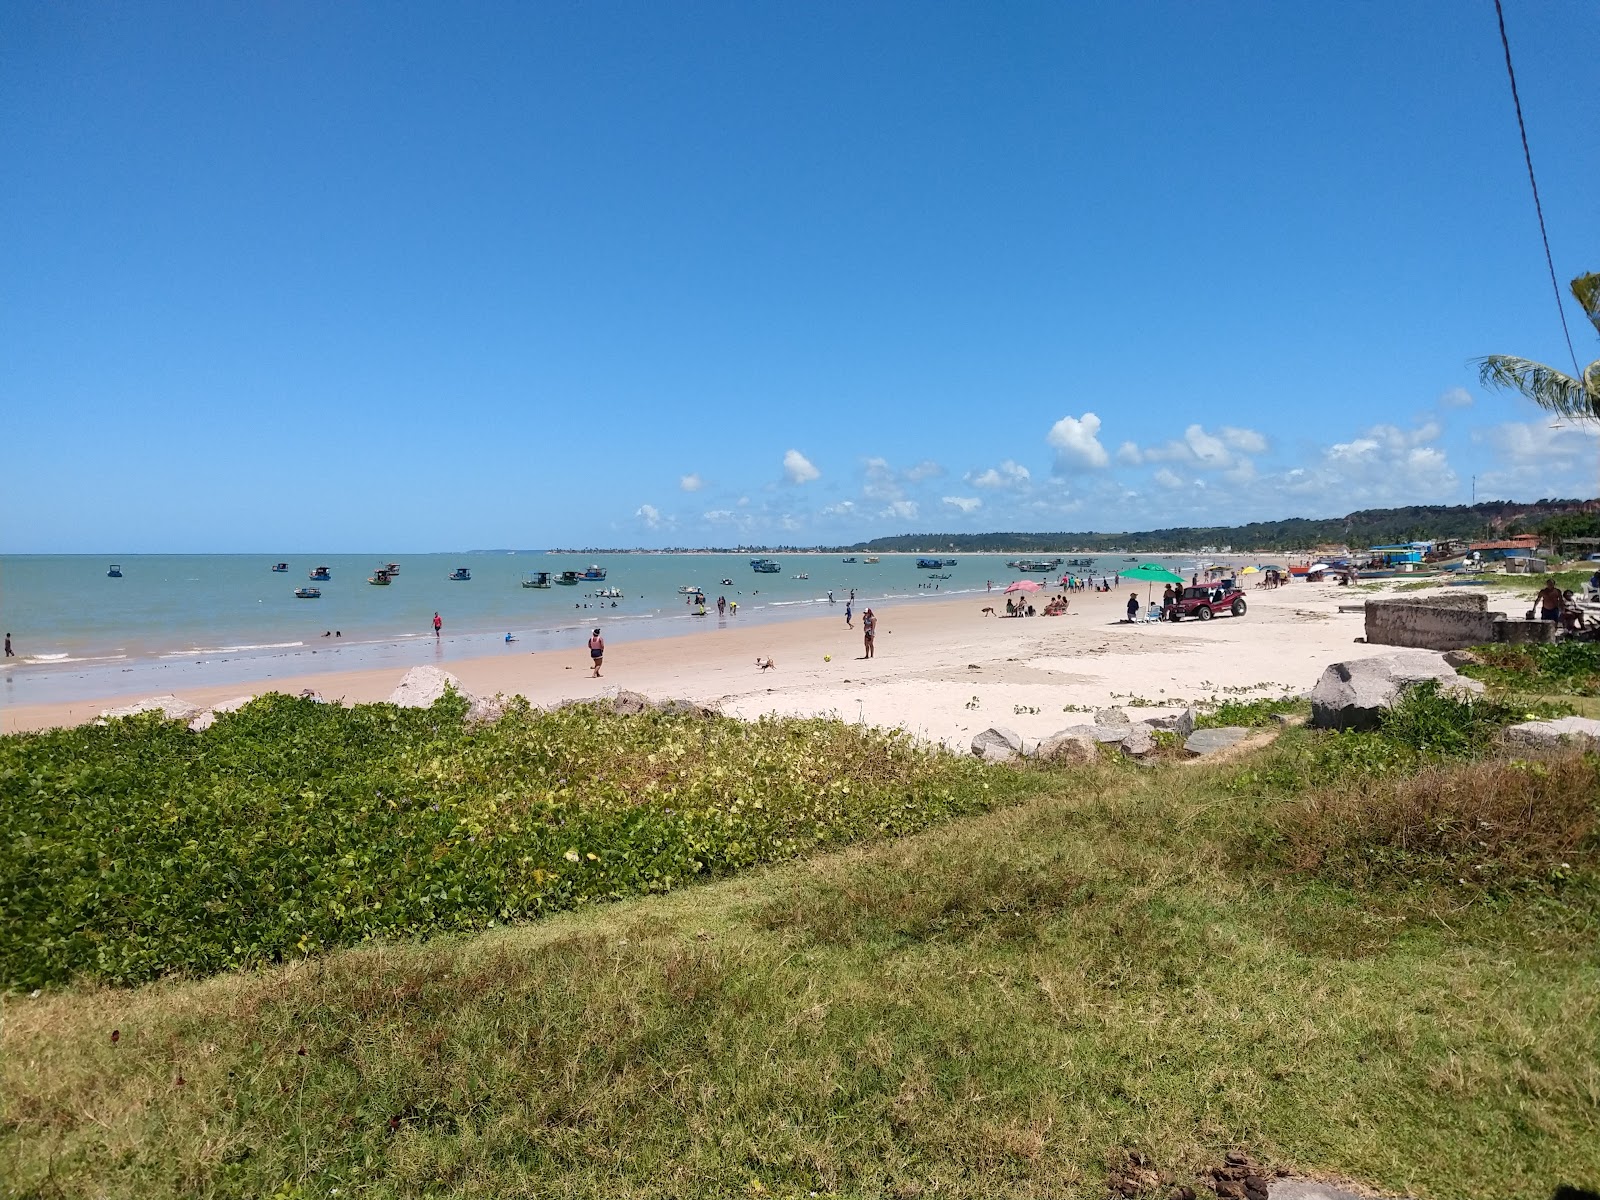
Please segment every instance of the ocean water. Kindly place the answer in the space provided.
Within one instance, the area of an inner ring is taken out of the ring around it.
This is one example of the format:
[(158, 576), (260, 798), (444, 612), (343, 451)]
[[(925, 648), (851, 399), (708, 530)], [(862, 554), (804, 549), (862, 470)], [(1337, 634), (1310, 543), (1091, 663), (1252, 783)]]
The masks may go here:
[[(428, 643), (433, 659), (478, 655), (502, 644), (506, 632), (534, 650), (577, 645), (597, 623), (613, 638), (662, 636), (715, 626), (715, 619), (696, 618), (678, 588), (699, 585), (713, 607), (719, 594), (737, 603), (740, 624), (825, 612), (830, 589), (840, 610), (853, 587), (860, 603), (931, 598), (998, 589), (1017, 576), (1004, 555), (961, 555), (936, 578), (915, 566), (916, 555), (883, 555), (878, 564), (846, 563), (839, 554), (775, 554), (779, 573), (755, 574), (748, 555), (633, 553), (591, 559), (570, 555), (477, 552), (452, 554), (132, 555), (119, 558), (122, 578), (107, 577), (110, 560), (79, 555), (0, 555), (0, 628), (10, 632), (16, 657), (6, 660), (0, 697), (11, 703), (40, 703), (153, 688), (165, 665), (209, 665), (208, 682), (255, 679), (278, 672), (345, 669), (416, 660), (407, 644)], [(606, 581), (533, 590), (519, 586), (527, 572), (584, 569), (594, 561), (608, 570)], [(293, 594), (318, 564), (330, 567), (332, 579), (319, 584), (321, 599), (297, 599)], [(398, 560), (401, 572), (387, 588), (367, 584), (375, 567)], [(1121, 556), (1105, 556), (1084, 574), (1109, 575), (1129, 564)], [(435, 644), (431, 622), (436, 610), (444, 620), (444, 640)], [(471, 571), (471, 581), (451, 581), (448, 574), (462, 565)], [(614, 587), (624, 594), (618, 600), (596, 598), (595, 590)], [(287, 574), (270, 571), (277, 560), (289, 563)]]

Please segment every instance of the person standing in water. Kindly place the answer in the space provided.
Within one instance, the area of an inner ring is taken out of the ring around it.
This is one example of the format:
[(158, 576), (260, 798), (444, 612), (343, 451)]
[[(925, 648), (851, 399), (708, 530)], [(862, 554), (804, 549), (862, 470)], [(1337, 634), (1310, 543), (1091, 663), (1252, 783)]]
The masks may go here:
[(442, 632), (442, 619), (439, 613), (436, 611), (433, 616), (432, 624), (435, 633), (436, 639), (440, 637)]
[(594, 628), (591, 637), (588, 642), (588, 646), (592, 662), (592, 678), (600, 678), (605, 645), (599, 628)]

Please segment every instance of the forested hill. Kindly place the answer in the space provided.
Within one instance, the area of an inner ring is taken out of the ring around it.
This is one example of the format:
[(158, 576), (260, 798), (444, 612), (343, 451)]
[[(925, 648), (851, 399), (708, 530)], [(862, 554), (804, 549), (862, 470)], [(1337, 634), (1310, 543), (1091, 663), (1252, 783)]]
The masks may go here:
[[(1103, 533), (1094, 531), (1042, 533), (998, 532), (976, 534), (926, 533), (879, 538), (839, 549), (872, 552), (937, 551), (1043, 553), (1048, 552), (1129, 550), (1149, 552), (1178, 551), (1208, 546), (1287, 551), (1329, 543), (1365, 546), (1428, 539), (1455, 538), (1476, 539), (1522, 531), (1535, 532), (1555, 518), (1565, 517), (1561, 525), (1593, 523), (1600, 537), (1600, 501), (1548, 499), (1532, 503), (1500, 501), (1454, 506), (1419, 506), (1363, 510), (1330, 519), (1294, 518), (1235, 526), (1175, 527), (1137, 532)], [(1577, 535), (1581, 530), (1561, 528), (1562, 534)]]

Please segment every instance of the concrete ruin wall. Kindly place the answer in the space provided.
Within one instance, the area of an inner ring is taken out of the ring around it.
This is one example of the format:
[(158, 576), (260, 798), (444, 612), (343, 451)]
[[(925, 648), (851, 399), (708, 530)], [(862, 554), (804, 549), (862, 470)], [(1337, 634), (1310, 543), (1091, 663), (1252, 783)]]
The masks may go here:
[(1487, 611), (1487, 597), (1471, 593), (1412, 599), (1369, 600), (1365, 607), (1365, 639), (1368, 643), (1437, 650), (1459, 649), (1501, 640), (1498, 626), (1524, 623), (1504, 621), (1507, 614)]

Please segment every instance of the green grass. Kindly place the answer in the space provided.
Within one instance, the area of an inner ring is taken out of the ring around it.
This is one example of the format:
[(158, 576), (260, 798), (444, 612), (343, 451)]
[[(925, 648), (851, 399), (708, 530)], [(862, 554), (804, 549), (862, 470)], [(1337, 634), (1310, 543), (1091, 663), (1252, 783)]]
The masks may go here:
[[(1292, 728), (1266, 750), (1227, 765), (1146, 769), (1118, 762), (1053, 771), (973, 768), (1012, 803), (902, 837), (870, 840), (726, 879), (474, 934), (374, 943), (254, 971), (119, 990), (90, 982), (6, 1001), (0, 1033), (0, 1196), (600, 1197), (1098, 1197), (1133, 1153), (1149, 1162), (1146, 1196), (1162, 1197), (1234, 1148), (1284, 1168), (1343, 1176), (1419, 1197), (1548, 1197), (1557, 1184), (1600, 1178), (1600, 886), (1596, 760), (1571, 756), (1518, 765), (1486, 752), (1498, 709), (1426, 694), (1378, 733), (1333, 735)], [(611, 741), (635, 749), (683, 735), (677, 726), (634, 717)]]
[(1196, 727), (1264, 727), (1273, 725), (1277, 715), (1308, 715), (1310, 710), (1309, 702), (1295, 697), (1266, 697), (1253, 700), (1222, 700), (1206, 708), (1196, 719)]
[(1600, 643), (1565, 640), (1557, 643), (1530, 645), (1491, 645), (1476, 647), (1473, 652), (1483, 661), (1460, 668), (1462, 673), (1481, 680), (1501, 693), (1590, 697), (1600, 696)]
[(1023, 777), (984, 772), (973, 759), (918, 750), (903, 736), (832, 721), (760, 721), (661, 713), (630, 717), (593, 705), (537, 713), (521, 703), (493, 726), (465, 728), (459, 697), (420, 711), (371, 704), (347, 709), (278, 696), (256, 702), (199, 735), (155, 716), (0, 740), (0, 987), (34, 988), (85, 975), (120, 983), (246, 967), (367, 940), (467, 930), (681, 885), (830, 846), (910, 831), (1014, 797)]

